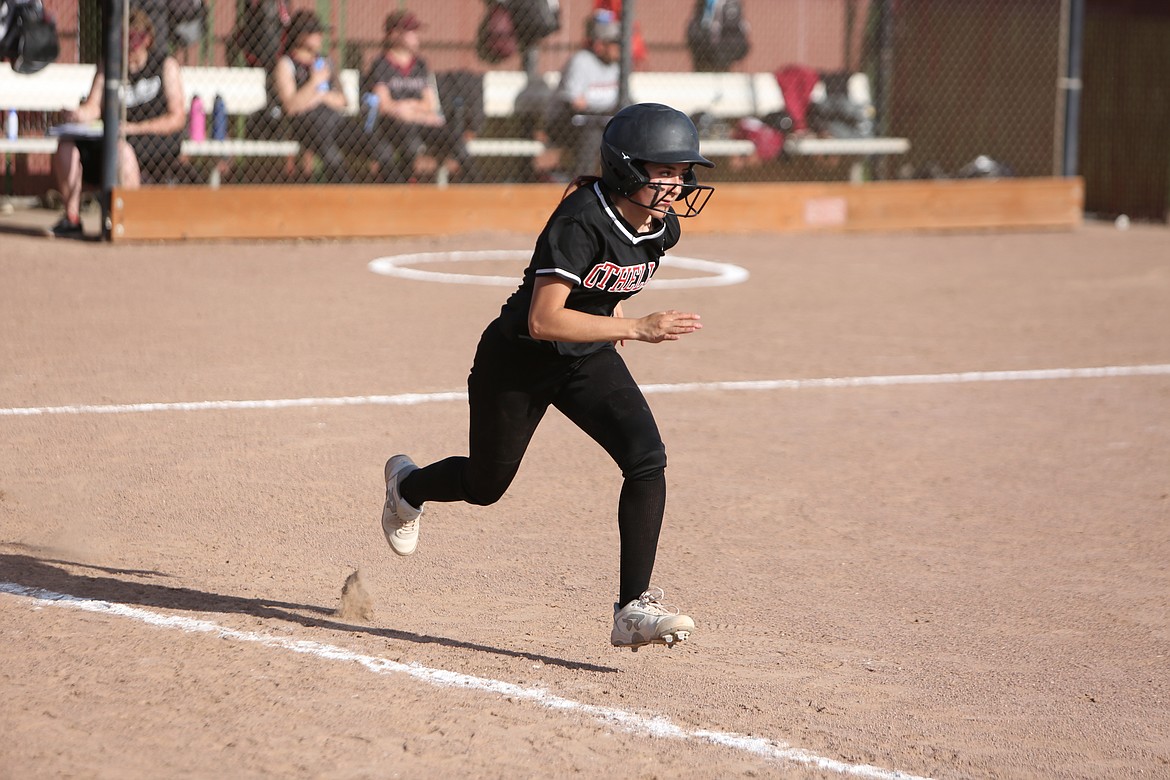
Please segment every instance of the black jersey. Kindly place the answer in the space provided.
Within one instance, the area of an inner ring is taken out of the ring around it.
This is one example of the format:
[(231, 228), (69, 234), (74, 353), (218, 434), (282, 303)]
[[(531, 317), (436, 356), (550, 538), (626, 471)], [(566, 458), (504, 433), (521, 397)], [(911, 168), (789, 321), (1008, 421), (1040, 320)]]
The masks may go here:
[(127, 122), (141, 122), (168, 114), (168, 106), (163, 74), (166, 55), (156, 50), (152, 50), (143, 68), (136, 72), (127, 74), (124, 96)]
[(378, 83), (384, 84), (393, 100), (422, 99), (431, 83), (431, 73), (424, 59), (416, 57), (407, 69), (403, 70), (383, 56), (374, 63), (363, 79), (363, 92), (371, 92)]
[(566, 308), (601, 316), (611, 316), (619, 302), (632, 296), (648, 283), (657, 270), (666, 251), (676, 244), (680, 236), (679, 219), (672, 211), (660, 219), (654, 218), (650, 231), (639, 233), (621, 216), (599, 181), (589, 186), (581, 187), (565, 198), (553, 213), (537, 241), (533, 255), (519, 287), (503, 305), (498, 323), (508, 337), (543, 344), (559, 355), (580, 356), (611, 346), (611, 342), (572, 343), (568, 342), (537, 342), (529, 335), (527, 320), (536, 277), (552, 275), (573, 284), (565, 304)]
[[(316, 67), (316, 61), (308, 64), (297, 61), (287, 54), (281, 58), (289, 61), (293, 69), (294, 88), (299, 91), (311, 78)], [(268, 88), (270, 104), (277, 106), (281, 105), (280, 99), (275, 80), (270, 72), (268, 79)], [(323, 91), (331, 90), (337, 88), (334, 80), (335, 74), (331, 71), (330, 78), (325, 83)]]

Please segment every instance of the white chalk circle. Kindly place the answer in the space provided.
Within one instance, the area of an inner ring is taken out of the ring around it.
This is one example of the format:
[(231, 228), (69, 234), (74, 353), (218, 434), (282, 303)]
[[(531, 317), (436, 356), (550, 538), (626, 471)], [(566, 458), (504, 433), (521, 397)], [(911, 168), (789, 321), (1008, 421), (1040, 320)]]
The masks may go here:
[[(497, 276), (422, 270), (413, 266), (472, 261), (514, 261), (526, 265), (531, 256), (530, 250), (472, 250), (406, 254), (377, 258), (369, 263), (369, 269), (378, 274), (417, 281), (514, 287), (519, 285), (521, 270), (514, 276)], [(682, 278), (654, 279), (646, 286), (651, 289), (673, 289), (697, 287), (726, 286), (744, 282), (749, 276), (747, 269), (731, 264), (701, 259), (668, 255), (663, 258), (663, 267), (701, 272), (706, 275)]]

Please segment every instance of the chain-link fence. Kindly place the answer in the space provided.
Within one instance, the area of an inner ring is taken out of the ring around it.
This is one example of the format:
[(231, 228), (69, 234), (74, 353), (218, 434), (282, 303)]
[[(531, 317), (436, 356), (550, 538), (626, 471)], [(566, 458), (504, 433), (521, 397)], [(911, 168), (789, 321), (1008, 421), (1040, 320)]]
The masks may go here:
[[(702, 134), (704, 152), (720, 164), (705, 177), (719, 181), (811, 181), (1061, 175), (1065, 140), (1069, 0), (626, 0), (542, 0), (317, 0), (133, 0), (128, 4), (126, 127), (145, 182), (197, 183), (396, 182), (557, 182), (594, 168), (601, 125), (620, 101), (662, 101), (691, 113)], [(102, 14), (97, 0), (58, 4), (62, 22), (62, 63), (100, 61)], [(63, 111), (22, 119), (22, 129), (34, 133), (64, 119), (94, 119), (99, 101), (92, 96), (79, 116)], [(73, 69), (64, 94), (89, 94), (92, 69), (82, 77)]]

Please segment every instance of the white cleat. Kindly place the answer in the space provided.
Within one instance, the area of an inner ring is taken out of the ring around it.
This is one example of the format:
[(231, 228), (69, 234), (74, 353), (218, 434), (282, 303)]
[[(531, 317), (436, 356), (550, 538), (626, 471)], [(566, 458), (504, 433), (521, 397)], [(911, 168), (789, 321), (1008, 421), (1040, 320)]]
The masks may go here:
[(410, 505), (400, 496), (399, 485), (403, 479), (418, 468), (408, 456), (399, 454), (389, 459), (385, 465), (386, 495), (382, 518), (382, 526), (385, 537), (395, 553), (402, 556), (408, 556), (415, 552), (418, 543), (419, 531), (419, 522), (422, 511)]
[(611, 634), (611, 644), (616, 647), (628, 647), (635, 651), (640, 647), (650, 644), (665, 644), (670, 649), (676, 644), (687, 640), (695, 629), (694, 621), (690, 617), (680, 614), (678, 609), (662, 604), (660, 600), (664, 594), (660, 588), (650, 588), (637, 599), (620, 608), (615, 604), (614, 624)]

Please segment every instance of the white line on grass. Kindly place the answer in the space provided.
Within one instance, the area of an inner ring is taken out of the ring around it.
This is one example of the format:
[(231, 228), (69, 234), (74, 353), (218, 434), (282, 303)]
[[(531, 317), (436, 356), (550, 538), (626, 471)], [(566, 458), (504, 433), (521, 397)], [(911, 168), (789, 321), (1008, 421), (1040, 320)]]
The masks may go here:
[[(702, 382), (640, 385), (645, 393), (671, 393), (717, 391), (756, 391), (809, 389), (1018, 381), (1111, 378), (1139, 376), (1170, 375), (1170, 364), (1001, 371), (973, 371), (956, 373), (766, 380)], [(152, 403), (0, 408), (0, 416), (26, 416), (64, 414), (119, 414), (173, 411), (276, 409), (300, 407), (375, 405), (407, 406), (428, 403), (467, 400), (467, 392), (449, 391), (445, 392), (337, 397), (313, 397), (290, 399), (206, 401), (198, 402)]]
[(437, 687), (466, 689), (531, 702), (549, 709), (578, 713), (627, 732), (655, 737), (712, 743), (775, 761), (804, 765), (839, 774), (881, 780), (927, 780), (904, 772), (859, 764), (852, 764), (821, 756), (777, 741), (733, 733), (680, 727), (664, 716), (643, 715), (625, 710), (582, 703), (553, 694), (542, 688), (529, 688), (506, 682), (357, 653), (338, 646), (231, 629), (209, 621), (163, 614), (121, 604), (78, 597), (1, 581), (0, 592), (32, 599), (40, 606), (56, 606), (132, 619), (154, 626), (192, 633), (205, 633), (221, 638), (314, 656), (325, 660), (356, 663), (376, 674), (402, 674)]

